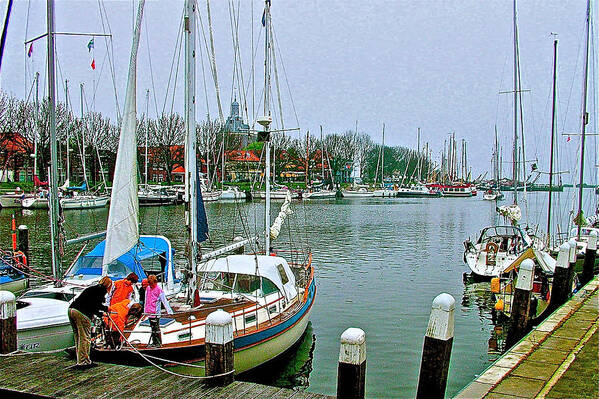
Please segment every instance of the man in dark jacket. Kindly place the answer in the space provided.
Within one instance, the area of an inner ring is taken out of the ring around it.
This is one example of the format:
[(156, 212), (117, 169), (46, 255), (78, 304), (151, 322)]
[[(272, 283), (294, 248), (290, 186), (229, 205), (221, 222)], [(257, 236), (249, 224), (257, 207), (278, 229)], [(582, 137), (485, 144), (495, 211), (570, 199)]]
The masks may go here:
[(105, 276), (97, 284), (84, 289), (81, 293), (71, 304), (68, 311), (69, 319), (73, 330), (77, 361), (76, 368), (84, 369), (95, 366), (90, 359), (91, 329), (91, 320), (94, 315), (101, 316), (103, 312), (107, 312), (108, 308), (104, 303), (107, 292), (109, 292), (112, 285), (110, 278)]

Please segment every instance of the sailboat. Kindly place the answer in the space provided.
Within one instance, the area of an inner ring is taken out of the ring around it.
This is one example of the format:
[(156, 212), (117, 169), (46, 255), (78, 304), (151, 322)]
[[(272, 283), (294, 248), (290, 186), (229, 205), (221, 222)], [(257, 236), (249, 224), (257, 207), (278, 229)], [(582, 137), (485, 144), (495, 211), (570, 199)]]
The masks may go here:
[[(171, 296), (181, 291), (182, 284), (174, 269), (173, 256), (174, 252), (168, 239), (159, 235), (139, 235), (138, 224), (136, 145), (135, 129), (136, 125), (135, 93), (136, 81), (136, 59), (144, 0), (140, 0), (132, 48), (123, 121), (121, 128), (106, 236), (106, 240), (99, 243), (92, 251), (78, 258), (63, 275), (60, 270), (60, 261), (57, 251), (53, 251), (53, 282), (28, 291), (19, 299), (17, 314), (19, 322), (17, 330), (18, 347), (23, 350), (49, 350), (67, 347), (73, 343), (72, 331), (67, 314), (69, 303), (87, 287), (98, 282), (102, 276), (108, 276), (114, 280), (123, 279), (133, 271), (142, 280), (148, 273), (155, 273), (159, 278), (160, 283), (167, 296)], [(58, 205), (55, 194), (51, 185), (50, 202)], [(55, 173), (56, 157), (52, 157), (51, 173)], [(48, 2), (48, 12), (53, 14), (53, 0)], [(53, 36), (53, 16), (52, 23), (49, 27), (49, 37)], [(51, 216), (55, 224), (58, 219)], [(52, 73), (55, 68), (48, 68)]]
[[(218, 309), (229, 312), (233, 319), (234, 372), (239, 373), (264, 363), (285, 352), (301, 338), (307, 326), (316, 291), (311, 253), (288, 252), (278, 251), (295, 257), (291, 263), (271, 250), (271, 239), (276, 239), (286, 216), (291, 213), (290, 207), (291, 199), (289, 193), (274, 224), (270, 227), (270, 183), (267, 178), (264, 246), (265, 253), (238, 254), (218, 257), (234, 250), (240, 250), (246, 245), (255, 245), (260, 236), (254, 236), (202, 255), (200, 261), (198, 243), (207, 238), (207, 226), (196, 181), (188, 187), (190, 241), (189, 268), (194, 275), (190, 282), (190, 298), (184, 301), (170, 301), (175, 315), (162, 315), (160, 320), (162, 343), (160, 347), (149, 346), (149, 321), (145, 316), (123, 334), (126, 341), (121, 348), (113, 349), (97, 346), (91, 354), (97, 360), (144, 365), (149, 355), (153, 362), (168, 364), (175, 362), (202, 364), (205, 359), (205, 324), (207, 316)], [(190, 22), (186, 30), (186, 66), (186, 74), (193, 74), (194, 20), (194, 0), (186, 0), (185, 16)], [(270, 116), (268, 94), (265, 94), (264, 116), (257, 120), (265, 129), (261, 134), (265, 140), (267, 176), (270, 165)], [(266, 47), (267, 67), (269, 54), (270, 1), (266, 1), (265, 7)], [(193, 144), (187, 157), (187, 173), (195, 177), (195, 148)], [(186, 95), (187, 124), (195, 124), (192, 97)], [(269, 67), (265, 71), (265, 87), (269, 87)], [(203, 369), (194, 368), (194, 372), (203, 373)], [(193, 86), (192, 79), (187, 79), (188, 85)], [(196, 129), (188, 129), (193, 135)]]
[[(483, 229), (474, 243), (467, 239), (464, 243), (465, 250), (463, 256), (464, 261), (469, 267), (471, 271), (471, 276), (475, 281), (486, 280), (496, 277), (515, 261), (522, 253), (530, 248), (541, 250), (545, 245), (535, 237), (529, 236), (527, 232), (521, 229), (518, 223), (521, 217), (521, 212), (517, 200), (517, 190), (514, 190), (514, 201), (512, 205), (497, 208), (499, 214), (511, 221), (511, 225), (500, 226), (496, 225), (490, 226)], [(516, 188), (519, 175), (518, 114), (519, 83), (518, 38), (516, 3), (514, 0), (513, 11), (514, 51), (514, 137), (513, 156), (513, 183)]]
[(493, 165), (494, 177), (493, 186), (491, 187), (483, 193), (483, 200), (492, 201), (502, 200), (504, 197), (503, 193), (500, 191), (499, 186), (500, 163), (499, 160), (499, 149), (497, 133), (497, 129), (495, 129), (495, 143), (493, 155)]
[[(302, 193), (302, 199), (331, 199), (336, 197), (336, 191), (325, 188), (325, 150), (323, 137), (322, 126), (320, 126), (321, 140), (321, 177), (322, 177), (320, 186), (314, 187), (307, 191)], [(333, 184), (333, 177), (331, 172), (331, 184)], [(307, 148), (307, 157), (309, 157), (309, 148)], [(309, 181), (309, 177), (307, 175), (307, 182)]]

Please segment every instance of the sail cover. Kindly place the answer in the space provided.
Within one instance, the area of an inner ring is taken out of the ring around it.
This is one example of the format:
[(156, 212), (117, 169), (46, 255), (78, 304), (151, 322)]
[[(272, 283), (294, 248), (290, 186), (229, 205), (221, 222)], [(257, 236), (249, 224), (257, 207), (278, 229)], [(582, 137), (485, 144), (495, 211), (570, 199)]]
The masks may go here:
[(200, 180), (200, 175), (199, 168), (196, 167), (196, 184), (197, 192), (198, 192), (197, 199), (197, 241), (200, 243), (208, 239), (208, 225), (207, 220), (201, 189), (201, 185), (197, 184)]
[(106, 275), (106, 266), (135, 246), (139, 241), (138, 220), (138, 206), (137, 162), (136, 117), (136, 63), (144, 1), (140, 0), (138, 10), (131, 52), (124, 112), (122, 121), (113, 182), (107, 227), (106, 244), (103, 261), (103, 275)]

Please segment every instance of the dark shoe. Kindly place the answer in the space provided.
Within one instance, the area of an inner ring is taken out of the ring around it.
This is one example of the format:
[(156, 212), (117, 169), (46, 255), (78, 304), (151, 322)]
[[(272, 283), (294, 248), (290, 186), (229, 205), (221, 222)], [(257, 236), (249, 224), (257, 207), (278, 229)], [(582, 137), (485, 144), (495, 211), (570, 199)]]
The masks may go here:
[(96, 363), (92, 362), (92, 363), (77, 365), (74, 367), (79, 370), (84, 370), (96, 367), (99, 365)]

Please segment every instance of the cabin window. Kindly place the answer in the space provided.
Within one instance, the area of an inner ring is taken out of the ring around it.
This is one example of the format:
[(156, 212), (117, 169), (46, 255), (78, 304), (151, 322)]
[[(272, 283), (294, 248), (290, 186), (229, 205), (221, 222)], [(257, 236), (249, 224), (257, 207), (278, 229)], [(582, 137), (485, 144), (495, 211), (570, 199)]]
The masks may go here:
[(268, 295), (272, 293), (278, 292), (278, 288), (277, 287), (273, 282), (266, 278), (262, 278), (262, 290), (264, 294), (264, 295)]
[(199, 290), (226, 291), (230, 291), (232, 290), (235, 278), (235, 273), (217, 272), (207, 272), (203, 273), (200, 273), (199, 280)]
[(241, 293), (254, 293), (255, 291), (260, 289), (260, 279), (258, 276), (242, 274), (238, 274), (235, 283), (234, 291)]
[(142, 267), (147, 274), (153, 273), (159, 275), (164, 273), (166, 265), (166, 254), (167, 253), (163, 252), (152, 257), (144, 259), (140, 261)]
[(284, 268), (282, 264), (280, 264), (276, 266), (281, 279), (283, 285), (287, 283), (289, 280), (286, 273)]
[(277, 312), (277, 307), (278, 306), (274, 305), (268, 308), (269, 313), (272, 314)]
[(256, 314), (254, 313), (250, 314), (245, 316), (245, 322), (246, 324), (250, 324), (256, 322)]

